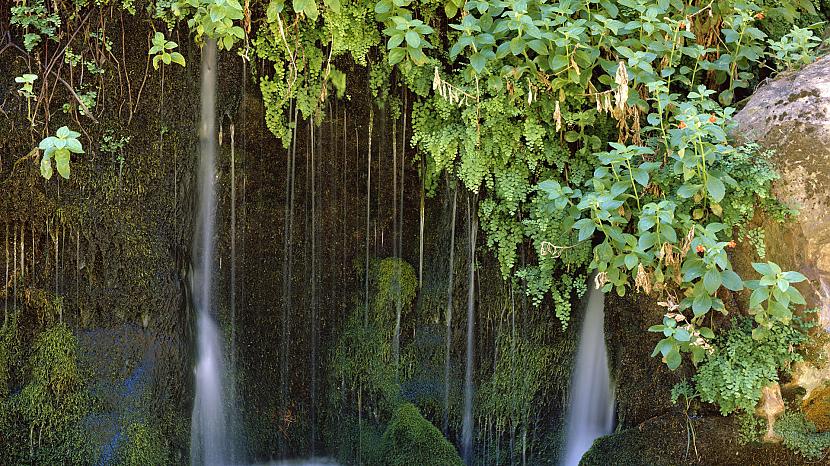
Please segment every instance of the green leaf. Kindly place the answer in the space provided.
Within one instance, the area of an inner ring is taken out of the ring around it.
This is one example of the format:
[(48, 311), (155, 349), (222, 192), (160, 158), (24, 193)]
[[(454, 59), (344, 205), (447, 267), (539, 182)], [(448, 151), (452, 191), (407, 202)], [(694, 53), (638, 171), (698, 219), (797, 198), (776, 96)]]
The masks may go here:
[(768, 275), (772, 273), (772, 270), (768, 263), (752, 263), (752, 267), (759, 273), (763, 275)]
[(626, 267), (630, 270), (637, 266), (637, 265), (639, 261), (636, 255), (634, 254), (627, 254), (625, 257), (624, 262)]
[(170, 53), (170, 58), (173, 63), (176, 63), (182, 66), (186, 66), (185, 60), (181, 53), (175, 52)]
[(477, 74), (481, 74), (485, 67), (487, 62), (486, 58), (480, 53), (474, 53), (470, 58), (470, 63), (473, 68)]
[(277, 16), (283, 11), (284, 7), (284, 0), (271, 0), (268, 6), (266, 13), (267, 20), (269, 23), (273, 23), (277, 21)]
[(652, 352), (651, 357), (658, 355), (656, 354), (661, 354), (665, 356), (672, 348), (672, 343), (670, 339), (666, 338), (659, 341)]
[(674, 347), (665, 356), (666, 363), (670, 370), (676, 370), (680, 365), (682, 361), (682, 358), (679, 352)]
[(64, 139), (70, 136), (70, 131), (67, 126), (61, 126), (56, 132), (56, 136), (61, 139)]
[(715, 338), (714, 332), (709, 328), (707, 327), (702, 327), (698, 329), (698, 330), (701, 336), (707, 339), (711, 339)]
[(417, 32), (411, 30), (406, 32), (405, 36), (407, 44), (411, 47), (416, 49), (420, 47), (421, 43), (421, 39)]
[(73, 138), (71, 139), (67, 139), (65, 148), (71, 152), (80, 154), (84, 153), (81, 143), (77, 139)]
[(324, 0), (324, 5), (326, 6), (334, 12), (338, 14), (341, 10), (341, 4), (340, 0)]
[(743, 282), (738, 274), (731, 270), (725, 270), (721, 272), (721, 280), (724, 286), (731, 291), (739, 291), (743, 289)]
[(46, 180), (50, 180), (53, 174), (53, 170), (50, 157), (44, 155), (41, 160), (40, 166), (40, 170), (41, 174)]
[(701, 185), (695, 184), (684, 184), (678, 189), (677, 193), (680, 197), (685, 198), (691, 198), (700, 191)]
[(767, 288), (762, 287), (754, 290), (751, 295), (749, 305), (750, 309), (755, 309), (759, 308), (761, 304), (769, 298), (769, 292)]
[(725, 186), (722, 181), (718, 178), (712, 175), (710, 175), (707, 180), (706, 184), (707, 190), (709, 194), (714, 201), (719, 203), (724, 197), (725, 193)]
[(690, 340), (691, 336), (689, 332), (686, 329), (682, 328), (678, 328), (674, 333), (674, 338), (679, 341), (683, 342), (687, 342)]
[(782, 277), (790, 283), (798, 283), (806, 280), (806, 277), (802, 274), (798, 272), (794, 271), (786, 271), (788, 272), (783, 272)]
[(388, 55), (389, 65), (393, 65), (397, 64), (402, 61), (406, 54), (405, 49), (398, 47), (391, 49)]
[(66, 149), (62, 149), (55, 151), (55, 156), (54, 156), (58, 173), (65, 179), (69, 179), (70, 173), (69, 163), (70, 157), (70, 152)]
[(704, 293), (694, 298), (692, 308), (695, 318), (705, 314), (711, 309), (712, 305), (712, 299), (710, 295)]
[(717, 270), (713, 269), (709, 269), (705, 274), (703, 280), (704, 287), (710, 295), (715, 293), (722, 284), (721, 275)]

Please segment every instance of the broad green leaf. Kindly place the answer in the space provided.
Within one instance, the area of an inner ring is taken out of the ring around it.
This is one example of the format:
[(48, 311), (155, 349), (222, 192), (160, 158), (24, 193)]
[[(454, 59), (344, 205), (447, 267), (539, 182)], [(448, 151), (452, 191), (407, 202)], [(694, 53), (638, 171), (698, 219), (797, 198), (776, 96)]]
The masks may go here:
[(703, 281), (704, 287), (709, 294), (714, 294), (722, 284), (721, 275), (716, 269), (710, 269), (705, 273)]
[(420, 48), (421, 44), (421, 39), (417, 32), (411, 30), (406, 32), (405, 36), (408, 46), (414, 48)]
[(788, 272), (783, 272), (782, 277), (791, 283), (798, 283), (806, 280), (806, 277), (802, 274), (798, 272), (794, 271), (786, 271)]
[(326, 6), (334, 12), (338, 14), (341, 10), (341, 4), (340, 0), (324, 0), (324, 5)]
[(51, 165), (51, 160), (48, 156), (44, 155), (41, 160), (40, 166), (40, 170), (41, 174), (46, 180), (50, 180), (52, 176), (53, 172), (52, 163)]
[(743, 289), (743, 282), (738, 274), (731, 270), (725, 270), (721, 272), (721, 280), (724, 286), (731, 291), (739, 291)]
[(54, 155), (57, 170), (60, 175), (65, 179), (69, 179), (70, 173), (69, 163), (70, 159), (70, 152), (66, 149), (56, 150)]
[(394, 65), (402, 61), (406, 54), (405, 49), (398, 47), (391, 49), (388, 55), (389, 64)]
[(712, 175), (710, 175), (707, 180), (706, 184), (707, 188), (707, 191), (714, 201), (718, 203), (724, 198), (725, 192), (725, 187), (722, 181), (718, 178)]
[(665, 356), (666, 363), (670, 370), (674, 370), (678, 368), (682, 362), (682, 358), (679, 352), (673, 347)]
[(769, 298), (769, 293), (767, 288), (762, 287), (754, 290), (751, 295), (749, 305), (750, 309), (755, 309), (759, 308), (761, 304)]

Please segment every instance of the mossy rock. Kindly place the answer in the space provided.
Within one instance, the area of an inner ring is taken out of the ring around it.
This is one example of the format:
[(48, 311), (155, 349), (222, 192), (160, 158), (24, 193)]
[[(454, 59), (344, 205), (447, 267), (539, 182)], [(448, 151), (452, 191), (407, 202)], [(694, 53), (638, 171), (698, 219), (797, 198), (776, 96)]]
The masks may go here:
[(818, 431), (823, 432), (830, 432), (830, 383), (827, 384), (812, 391), (807, 399), (803, 401), (802, 409), (807, 419), (815, 425)]
[(699, 417), (692, 420), (696, 441), (694, 445), (687, 442), (686, 422), (684, 413), (671, 413), (650, 420), (636, 427), (597, 439), (580, 461), (581, 466), (604, 466), (608, 465), (625, 466), (662, 466), (692, 464), (721, 465), (792, 465), (815, 464), (780, 444), (768, 444), (753, 442), (743, 445), (738, 441), (736, 418), (716, 415)]
[(388, 425), (383, 437), (383, 453), (382, 457), (385, 465), (392, 466), (416, 465), (423, 466), (444, 466), (463, 465), (462, 460), (453, 446), (432, 423), (425, 419), (414, 405), (410, 403), (406, 403), (398, 407)]

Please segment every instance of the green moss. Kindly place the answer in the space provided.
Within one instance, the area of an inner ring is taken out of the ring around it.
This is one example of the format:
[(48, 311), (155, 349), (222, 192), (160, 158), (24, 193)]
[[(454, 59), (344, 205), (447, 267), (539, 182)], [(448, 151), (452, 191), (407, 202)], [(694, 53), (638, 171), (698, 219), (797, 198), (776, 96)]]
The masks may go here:
[(29, 362), (30, 371), (27, 383), (20, 392), (11, 399), (8, 406), (15, 429), (23, 428), (29, 439), (15, 451), (7, 452), (19, 458), (23, 455), (36, 463), (49, 464), (67, 463), (86, 464), (91, 460), (92, 454), (88, 438), (84, 435), (80, 421), (90, 411), (91, 401), (86, 389), (86, 380), (77, 363), (77, 340), (66, 324), (60, 323), (45, 330), (38, 335), (34, 344), (34, 351)]
[(383, 436), (383, 464), (391, 466), (428, 465), (442, 466), (462, 465), (462, 461), (455, 449), (436, 427), (422, 416), (416, 407), (410, 403), (405, 403), (396, 410)]
[(160, 433), (155, 429), (142, 423), (131, 423), (127, 429), (126, 435), (128, 440), (126, 445), (121, 449), (121, 463), (127, 466), (153, 466), (170, 464), (170, 454), (167, 448), (167, 443)]
[(399, 306), (403, 309), (409, 309), (416, 295), (418, 284), (414, 269), (409, 263), (402, 259), (396, 258), (385, 258), (375, 264), (372, 271), (375, 294), (372, 300), (376, 320), (381, 323), (389, 323), (394, 322), (396, 308)]

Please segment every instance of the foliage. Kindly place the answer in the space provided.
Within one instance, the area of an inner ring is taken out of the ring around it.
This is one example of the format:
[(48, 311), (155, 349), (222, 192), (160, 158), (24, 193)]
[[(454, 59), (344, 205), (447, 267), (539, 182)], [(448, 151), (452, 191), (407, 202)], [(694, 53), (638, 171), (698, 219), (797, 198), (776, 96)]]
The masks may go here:
[(34, 82), (39, 77), (35, 74), (22, 74), (24, 75), (15, 78), (15, 82), (22, 84), (21, 88), (17, 92), (28, 99), (34, 98), (33, 87)]
[(774, 428), (776, 432), (783, 437), (783, 442), (786, 447), (801, 454), (803, 456), (811, 460), (817, 460), (823, 458), (825, 455), (824, 451), (830, 447), (830, 433), (826, 432), (822, 433), (817, 432), (815, 425), (806, 419), (802, 413), (788, 413), (781, 416), (776, 422)]
[(806, 334), (799, 327), (776, 323), (770, 330), (764, 339), (753, 339), (753, 327), (751, 319), (745, 318), (740, 320), (733, 319), (732, 328), (714, 341), (712, 352), (708, 353), (705, 361), (700, 364), (694, 380), (702, 401), (718, 404), (721, 414), (726, 415), (738, 410), (752, 412), (758, 402), (763, 386), (778, 381), (778, 370), (800, 359), (800, 355), (792, 349), (807, 340)]
[(182, 66), (186, 66), (185, 60), (181, 53), (174, 51), (179, 45), (172, 41), (167, 41), (163, 33), (159, 32), (155, 32), (152, 42), (152, 46), (148, 52), (153, 58), (152, 62), (155, 69), (158, 69), (160, 62), (166, 65), (173, 63), (176, 63)]
[(70, 130), (66, 126), (62, 126), (57, 131), (55, 136), (50, 136), (42, 140), (39, 144), (38, 148), (44, 152), (40, 164), (40, 171), (42, 176), (48, 180), (51, 179), (53, 173), (52, 162), (54, 158), (58, 172), (63, 178), (68, 179), (70, 175), (70, 157), (71, 153), (81, 154), (84, 153), (81, 143), (77, 139), (81, 134)]
[(128, 427), (126, 432), (127, 444), (120, 449), (121, 457), (120, 463), (126, 466), (159, 466), (170, 464), (170, 455), (166, 448), (166, 442), (162, 435), (155, 429), (142, 423), (131, 423)]
[(822, 42), (821, 38), (815, 35), (812, 29), (795, 26), (793, 30), (776, 41), (770, 41), (771, 56), (775, 59), (780, 69), (787, 70), (792, 70), (811, 63), (816, 59), (815, 50)]
[(48, 13), (43, 0), (30, 0), (30, 1), (11, 7), (11, 24), (24, 30), (24, 46), (27, 51), (31, 52), (41, 41), (44, 37), (53, 37), (58, 29), (61, 25), (61, 18), (55, 13)]
[(687, 460), (690, 449), (690, 447), (694, 447), (695, 457), (699, 459), (699, 454), (696, 442), (696, 433), (692, 419), (689, 413), (693, 402), (699, 395), (688, 381), (685, 379), (672, 387), (671, 394), (671, 400), (673, 404), (678, 404), (682, 397), (682, 406), (684, 410), (685, 418), (685, 423), (687, 434), (687, 445), (684, 460)]
[(765, 423), (764, 420), (754, 415), (752, 412), (744, 411), (738, 415), (738, 421), (737, 440), (740, 445), (745, 445), (758, 442), (764, 432)]
[(196, 39), (200, 40), (205, 36), (217, 40), (217, 44), (220, 50), (230, 50), (237, 41), (245, 39), (245, 31), (233, 22), (243, 19), (243, 10), (238, 0), (180, 0), (170, 6), (175, 18), (187, 18), (188, 27), (196, 34)]
[(383, 436), (383, 464), (390, 466), (403, 466), (413, 464), (442, 466), (461, 465), (462, 461), (452, 444), (441, 434), (440, 430), (422, 416), (416, 407), (410, 403), (404, 403), (396, 409)]

